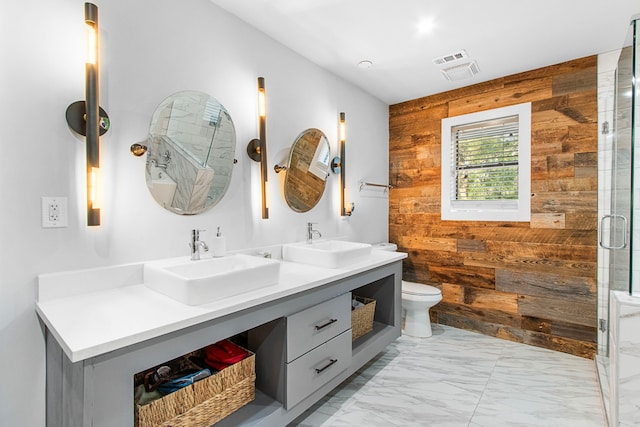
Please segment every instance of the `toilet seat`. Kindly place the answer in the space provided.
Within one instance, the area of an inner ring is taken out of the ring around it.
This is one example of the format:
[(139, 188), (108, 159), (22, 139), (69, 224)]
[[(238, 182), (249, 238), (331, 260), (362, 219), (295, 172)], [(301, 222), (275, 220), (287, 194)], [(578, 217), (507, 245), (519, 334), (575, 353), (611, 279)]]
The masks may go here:
[(436, 296), (441, 295), (441, 291), (437, 288), (433, 286), (406, 281), (402, 280), (402, 293), (407, 295), (424, 296)]

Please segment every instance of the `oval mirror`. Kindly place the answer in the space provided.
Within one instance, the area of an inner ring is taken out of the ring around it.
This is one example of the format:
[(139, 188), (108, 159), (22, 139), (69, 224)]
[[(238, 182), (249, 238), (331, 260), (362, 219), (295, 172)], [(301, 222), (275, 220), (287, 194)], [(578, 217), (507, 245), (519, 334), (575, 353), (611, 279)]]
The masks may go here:
[(171, 95), (162, 102), (153, 114), (149, 134), (146, 168), (146, 179), (147, 185), (154, 199), (166, 209), (178, 214), (196, 214), (206, 211), (219, 202), (226, 192), (230, 182), (233, 169), (236, 139), (233, 121), (224, 106), (207, 94), (195, 91), (185, 91)]
[(331, 154), (328, 140), (322, 131), (312, 128), (304, 131), (297, 137), (291, 148), (284, 183), (284, 195), (287, 203), (295, 212), (306, 212), (313, 208), (319, 201), (323, 194), (328, 174)]

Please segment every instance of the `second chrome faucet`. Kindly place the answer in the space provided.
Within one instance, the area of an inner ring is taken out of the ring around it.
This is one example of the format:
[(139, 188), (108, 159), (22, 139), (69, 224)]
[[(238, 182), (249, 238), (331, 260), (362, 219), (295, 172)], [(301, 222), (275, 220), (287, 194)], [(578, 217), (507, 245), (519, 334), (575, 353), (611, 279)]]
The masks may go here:
[(311, 244), (313, 240), (314, 236), (316, 236), (321, 239), (322, 235), (318, 230), (313, 229), (313, 225), (317, 223), (309, 222), (307, 224), (307, 234), (306, 243)]

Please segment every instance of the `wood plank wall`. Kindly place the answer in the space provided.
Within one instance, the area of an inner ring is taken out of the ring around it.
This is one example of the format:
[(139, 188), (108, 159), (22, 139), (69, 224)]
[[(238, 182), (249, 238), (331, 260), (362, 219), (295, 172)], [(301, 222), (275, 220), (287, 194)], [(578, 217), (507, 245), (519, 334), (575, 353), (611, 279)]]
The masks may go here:
[[(597, 58), (592, 56), (390, 106), (390, 183), (398, 187), (390, 191), (390, 214), (389, 239), (410, 255), (404, 262), (404, 279), (434, 285), (442, 290), (444, 300), (431, 310), (432, 321), (502, 338), (590, 358), (596, 354), (597, 293), (596, 282), (597, 206)], [(442, 221), (440, 217), (440, 179), (441, 119), (458, 115), (532, 101), (531, 222), (486, 222)]]

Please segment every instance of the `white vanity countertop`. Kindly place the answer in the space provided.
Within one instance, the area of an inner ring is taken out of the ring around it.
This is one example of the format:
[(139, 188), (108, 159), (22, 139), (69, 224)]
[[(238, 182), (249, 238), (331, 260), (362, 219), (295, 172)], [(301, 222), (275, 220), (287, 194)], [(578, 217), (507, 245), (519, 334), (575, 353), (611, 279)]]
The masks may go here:
[(70, 360), (76, 362), (103, 354), (268, 302), (289, 296), (406, 258), (406, 253), (374, 250), (366, 261), (359, 262), (342, 269), (330, 269), (282, 261), (278, 284), (233, 296), (222, 300), (197, 306), (185, 305), (146, 287), (143, 283), (143, 263), (40, 275), (36, 311)]

